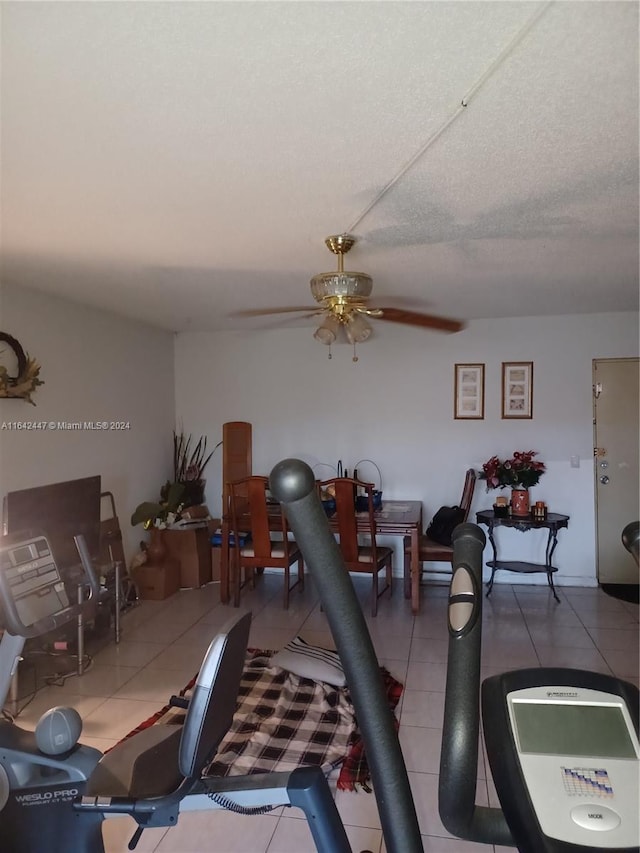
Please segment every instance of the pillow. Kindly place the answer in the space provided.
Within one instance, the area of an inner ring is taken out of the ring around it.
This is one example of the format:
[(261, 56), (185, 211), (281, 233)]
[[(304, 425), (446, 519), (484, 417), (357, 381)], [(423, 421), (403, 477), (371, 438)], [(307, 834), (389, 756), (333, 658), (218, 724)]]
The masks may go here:
[(327, 683), (337, 687), (344, 687), (346, 683), (345, 675), (337, 652), (310, 645), (298, 636), (277, 653), (271, 657), (271, 664), (285, 669), (298, 676)]

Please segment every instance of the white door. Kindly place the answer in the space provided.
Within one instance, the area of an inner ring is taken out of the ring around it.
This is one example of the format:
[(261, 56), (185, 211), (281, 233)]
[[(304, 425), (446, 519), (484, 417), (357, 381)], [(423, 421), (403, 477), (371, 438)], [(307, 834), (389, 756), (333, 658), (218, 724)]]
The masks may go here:
[(597, 552), (597, 574), (599, 583), (614, 583), (635, 584), (639, 582), (639, 571), (634, 559), (621, 544), (621, 532), (628, 522), (639, 521), (639, 479), (639, 359), (604, 359), (593, 361), (595, 476)]

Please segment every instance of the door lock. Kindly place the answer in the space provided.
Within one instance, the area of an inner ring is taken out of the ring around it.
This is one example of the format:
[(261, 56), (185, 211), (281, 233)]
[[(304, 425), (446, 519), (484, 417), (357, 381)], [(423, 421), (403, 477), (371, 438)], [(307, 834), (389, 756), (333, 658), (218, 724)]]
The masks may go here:
[(610, 481), (610, 479), (608, 475), (604, 475), (599, 478), (600, 483), (604, 485), (607, 485)]

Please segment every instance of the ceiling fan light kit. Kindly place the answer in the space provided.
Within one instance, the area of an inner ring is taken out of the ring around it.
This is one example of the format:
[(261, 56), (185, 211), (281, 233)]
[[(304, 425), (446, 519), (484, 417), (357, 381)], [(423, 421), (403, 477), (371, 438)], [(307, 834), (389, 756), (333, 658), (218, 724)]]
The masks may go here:
[(357, 241), (352, 235), (343, 234), (326, 237), (325, 244), (338, 260), (338, 271), (319, 273), (311, 278), (310, 285), (313, 297), (322, 307), (325, 317), (314, 333), (314, 339), (328, 346), (335, 342), (340, 326), (344, 328), (347, 339), (354, 347), (353, 361), (357, 361), (355, 344), (364, 342), (371, 336), (372, 328), (367, 318), (372, 317), (399, 323), (453, 332), (464, 327), (459, 321), (391, 308), (384, 309), (368, 307), (367, 302), (372, 291), (373, 281), (367, 273), (344, 270), (344, 256)]
[(312, 295), (328, 314), (314, 334), (315, 339), (326, 345), (331, 345), (336, 339), (340, 325), (344, 327), (347, 339), (354, 347), (353, 361), (358, 361), (355, 351), (355, 344), (365, 341), (371, 334), (371, 326), (363, 315), (367, 313), (375, 314), (379, 312), (369, 312), (365, 304), (372, 291), (373, 282), (371, 277), (365, 273), (344, 270), (344, 255), (351, 249), (355, 242), (355, 238), (347, 234), (330, 236), (324, 241), (327, 246), (338, 258), (338, 271), (320, 273), (312, 277), (310, 284)]

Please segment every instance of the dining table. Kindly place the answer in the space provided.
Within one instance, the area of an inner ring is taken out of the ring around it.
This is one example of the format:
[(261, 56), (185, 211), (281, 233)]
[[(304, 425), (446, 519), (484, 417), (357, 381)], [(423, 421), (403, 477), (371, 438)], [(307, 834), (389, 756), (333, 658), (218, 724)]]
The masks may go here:
[[(419, 557), (419, 540), (422, 530), (422, 502), (413, 500), (383, 500), (380, 507), (374, 513), (377, 535), (382, 536), (402, 537), (410, 542), (410, 574), (404, 579), (403, 588), (405, 598), (411, 599), (411, 609), (414, 614), (418, 612), (420, 603), (420, 581), (421, 569)], [(221, 521), (220, 588), (220, 602), (227, 604), (231, 600), (230, 587), (230, 565), (231, 551), (229, 546), (230, 520), (229, 514), (224, 514)], [(356, 513), (357, 523), (363, 534), (368, 532), (368, 512)], [(338, 531), (337, 518), (328, 515), (328, 525), (334, 534)], [(279, 505), (275, 504), (270, 507), (270, 512), (273, 516), (275, 527), (279, 516)]]

